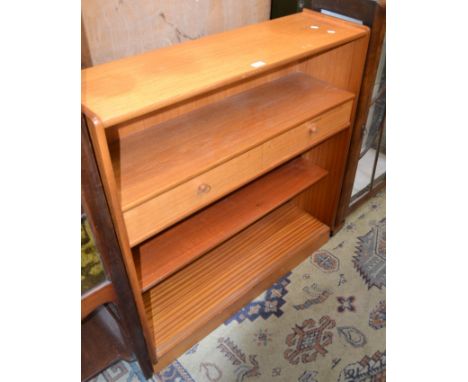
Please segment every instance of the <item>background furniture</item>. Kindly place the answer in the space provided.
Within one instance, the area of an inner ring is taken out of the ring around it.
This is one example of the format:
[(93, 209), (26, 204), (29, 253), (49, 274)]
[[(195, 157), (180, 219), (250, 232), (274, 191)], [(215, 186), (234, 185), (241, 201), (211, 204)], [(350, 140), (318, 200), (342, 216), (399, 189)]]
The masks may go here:
[[(299, 12), (304, 8), (320, 11), (331, 11), (360, 21), (371, 29), (370, 40), (367, 55), (354, 128), (348, 158), (344, 181), (336, 221), (336, 227), (339, 228), (344, 222), (345, 216), (385, 186), (385, 173), (379, 161), (379, 153), (382, 160), (385, 138), (385, 57), (384, 52), (385, 24), (385, 1), (363, 0), (299, 0), (295, 1), (283, 0), (272, 0), (271, 13), (272, 18), (280, 17)], [(369, 169), (363, 168), (362, 173), (369, 173), (368, 181), (361, 187), (356, 177), (358, 166), (360, 159), (363, 166), (370, 160), (371, 164)], [(369, 149), (374, 150), (373, 158), (369, 158)], [(356, 192), (353, 194), (353, 185)]]
[(88, 226), (85, 230), (85, 235), (93, 234), (93, 238), (87, 236), (86, 240), (94, 240), (102, 260), (105, 275), (99, 284), (88, 290), (84, 291), (81, 298), (82, 372), (82, 380), (87, 380), (119, 359), (133, 360), (137, 359), (144, 373), (148, 378), (152, 373), (152, 367), (138, 314), (125, 268), (123, 264), (112, 221), (109, 212), (104, 192), (86, 127), (83, 122), (81, 131), (82, 167), (82, 206), (92, 232), (88, 232)]
[(83, 0), (81, 17), (82, 25), (82, 63), (87, 67), (103, 63), (160, 48), (212, 34), (267, 20), (270, 14), (270, 0), (199, 0), (195, 1), (181, 0), (176, 1), (158, 0), (134, 0), (125, 2), (120, 0)]
[(334, 229), (345, 165), (356, 107), (354, 100), (359, 91), (369, 34), (368, 29), (307, 10), (300, 14), (227, 32), (83, 70), (82, 105), (130, 286), (152, 359), (158, 369), (162, 368), (327, 241), (330, 230)]

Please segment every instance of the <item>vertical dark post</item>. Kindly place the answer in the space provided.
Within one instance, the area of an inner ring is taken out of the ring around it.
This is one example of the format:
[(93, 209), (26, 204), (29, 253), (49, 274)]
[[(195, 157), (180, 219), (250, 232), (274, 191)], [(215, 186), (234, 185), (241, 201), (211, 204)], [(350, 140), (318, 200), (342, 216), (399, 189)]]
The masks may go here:
[(81, 136), (81, 146), (82, 156), (81, 160), (82, 192), (82, 202), (95, 235), (95, 239), (107, 274), (116, 293), (116, 301), (117, 308), (115, 312), (127, 335), (129, 344), (144, 374), (148, 378), (153, 374), (153, 370), (142, 327), (126, 270), (123, 261), (121, 252), (116, 235), (96, 162), (85, 119), (82, 117)]
[(376, 153), (374, 160), (372, 174), (371, 178), (370, 191), (371, 192), (373, 191), (375, 176), (376, 171), (380, 152), (383, 134), (385, 127), (386, 120), (385, 115), (385, 113), (383, 119), (381, 122), (379, 128), (379, 135)]
[(273, 19), (300, 12), (303, 8), (304, 0), (271, 0), (271, 9), (270, 18)]

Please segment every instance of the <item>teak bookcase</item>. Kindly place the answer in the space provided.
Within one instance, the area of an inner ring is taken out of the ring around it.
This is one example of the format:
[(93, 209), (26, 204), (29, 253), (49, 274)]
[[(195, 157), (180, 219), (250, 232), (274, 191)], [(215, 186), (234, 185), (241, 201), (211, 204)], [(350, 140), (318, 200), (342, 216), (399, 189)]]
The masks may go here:
[(368, 28), (306, 10), (298, 14), (254, 25), (82, 70), (82, 105), (122, 253), (143, 327), (149, 353), (158, 370), (202, 338), (328, 240), (336, 214), (355, 109), (369, 37)]

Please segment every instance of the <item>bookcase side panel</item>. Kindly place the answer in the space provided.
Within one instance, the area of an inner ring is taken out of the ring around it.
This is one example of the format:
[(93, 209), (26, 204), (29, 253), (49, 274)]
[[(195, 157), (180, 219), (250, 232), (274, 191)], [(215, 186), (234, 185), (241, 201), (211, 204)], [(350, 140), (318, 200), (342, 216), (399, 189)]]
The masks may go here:
[(305, 210), (315, 216), (330, 227), (333, 233), (336, 226), (336, 217), (339, 199), (343, 183), (345, 166), (354, 125), (357, 103), (367, 50), (369, 35), (367, 34), (361, 38), (301, 62), (299, 66), (300, 71), (336, 86), (354, 93), (355, 97), (350, 117), (350, 127), (307, 153), (305, 157), (312, 160), (318, 165), (329, 171), (329, 177), (319, 185), (311, 187), (296, 198), (296, 202)]

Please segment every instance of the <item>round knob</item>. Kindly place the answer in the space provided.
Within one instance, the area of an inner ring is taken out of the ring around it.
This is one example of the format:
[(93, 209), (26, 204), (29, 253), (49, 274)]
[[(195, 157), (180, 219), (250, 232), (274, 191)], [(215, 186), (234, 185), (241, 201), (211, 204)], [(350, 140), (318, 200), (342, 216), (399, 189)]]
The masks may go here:
[(201, 184), (198, 188), (198, 192), (201, 193), (207, 193), (211, 190), (211, 186), (207, 184)]
[(317, 126), (315, 124), (311, 124), (309, 128), (309, 133), (310, 135), (315, 134), (318, 130)]

